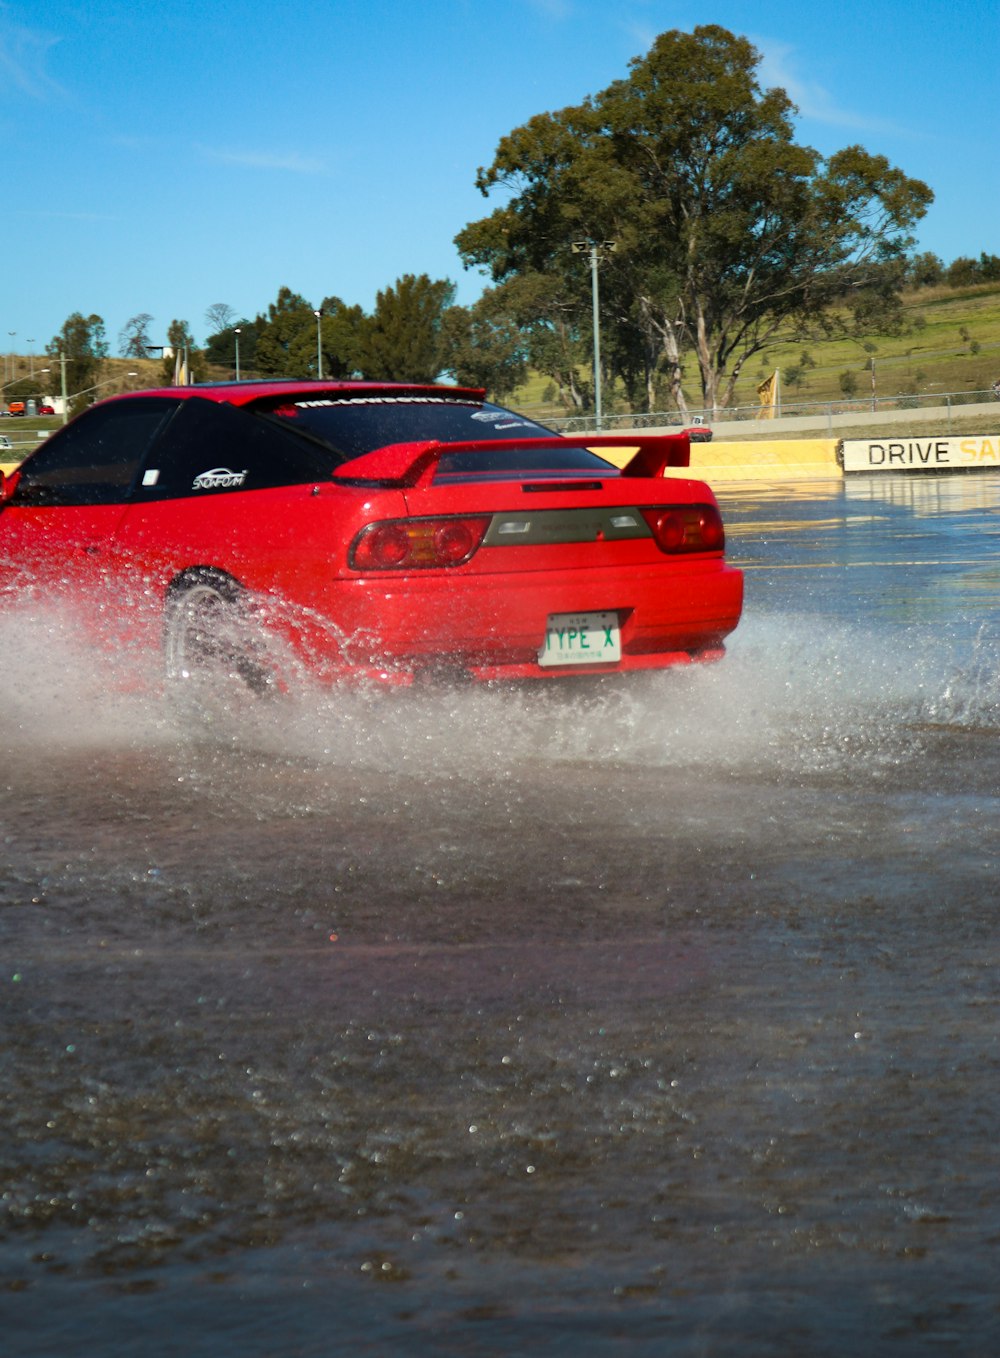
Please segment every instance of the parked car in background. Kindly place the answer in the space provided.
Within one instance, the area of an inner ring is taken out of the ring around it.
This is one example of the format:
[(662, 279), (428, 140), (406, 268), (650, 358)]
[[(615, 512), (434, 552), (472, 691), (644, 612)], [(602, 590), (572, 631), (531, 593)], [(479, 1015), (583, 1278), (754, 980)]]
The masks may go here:
[(705, 422), (703, 417), (694, 416), (690, 425), (682, 431), (691, 442), (707, 442), (713, 439), (713, 431)]
[(490, 681), (620, 673), (718, 659), (742, 612), (742, 573), (725, 562), (723, 524), (713, 493), (703, 482), (661, 472), (688, 465), (689, 442), (683, 435), (628, 435), (624, 466), (613, 465), (599, 454), (624, 442), (612, 435), (563, 438), (469, 389), (356, 382), (254, 382), (150, 390), (109, 398), (57, 430), (0, 485), (0, 573), (7, 584), (74, 600), (100, 624), (129, 625), (131, 641), (163, 648), (166, 674), (173, 683), (241, 684), (259, 692), (285, 684), (282, 655), (326, 679), (353, 677), (402, 684), (436, 674)]
[(38, 406), (38, 414), (41, 416), (51, 416), (55, 414), (54, 406), (47, 404), (43, 404)]

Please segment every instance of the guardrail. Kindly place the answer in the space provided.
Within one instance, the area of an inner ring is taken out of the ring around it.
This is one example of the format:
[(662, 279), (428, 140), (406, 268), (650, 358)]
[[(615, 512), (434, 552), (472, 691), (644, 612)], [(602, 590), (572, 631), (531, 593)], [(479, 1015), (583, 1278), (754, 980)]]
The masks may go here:
[[(853, 418), (877, 417), (929, 409), (944, 409), (949, 417), (953, 409), (968, 405), (995, 404), (996, 397), (992, 390), (967, 392), (905, 394), (888, 397), (857, 398), (820, 402), (781, 402), (773, 416), (763, 416), (761, 405), (722, 407), (715, 410), (692, 409), (685, 413), (671, 411), (603, 414), (599, 425), (602, 430), (689, 427), (697, 415), (717, 431), (720, 424), (755, 423), (761, 431), (782, 421), (786, 428), (793, 427), (788, 421), (802, 422), (798, 426), (822, 424), (832, 430), (835, 425), (849, 422)], [(562, 432), (592, 431), (597, 427), (595, 414), (545, 418), (543, 422), (549, 427)], [(522, 414), (531, 415), (530, 408), (521, 406)]]
[(15, 454), (6, 460), (15, 460), (19, 457), (26, 456), (28, 452), (33, 451), (40, 441), (44, 440), (53, 431), (45, 430), (29, 431), (26, 437), (18, 438), (4, 436), (4, 442), (0, 443), (0, 460), (4, 460), (7, 454)]

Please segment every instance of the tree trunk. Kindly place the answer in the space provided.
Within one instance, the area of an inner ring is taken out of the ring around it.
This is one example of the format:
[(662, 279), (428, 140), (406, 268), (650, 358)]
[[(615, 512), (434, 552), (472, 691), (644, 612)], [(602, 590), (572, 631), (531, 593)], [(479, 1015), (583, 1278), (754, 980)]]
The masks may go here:
[(688, 405), (682, 388), (682, 367), (680, 353), (680, 336), (684, 327), (663, 315), (656, 315), (649, 296), (643, 296), (638, 299), (644, 335), (655, 335), (658, 349), (665, 361), (670, 395), (679, 410), (686, 415)]

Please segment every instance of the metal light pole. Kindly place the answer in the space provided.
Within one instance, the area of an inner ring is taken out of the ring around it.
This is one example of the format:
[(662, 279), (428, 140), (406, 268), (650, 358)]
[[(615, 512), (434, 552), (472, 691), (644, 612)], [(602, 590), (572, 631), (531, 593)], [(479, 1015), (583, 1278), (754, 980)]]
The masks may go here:
[(62, 423), (65, 425), (68, 421), (69, 417), (66, 372), (66, 366), (67, 360), (62, 351), (57, 351), (57, 360), (61, 367)]
[(235, 381), (240, 382), (240, 367), (239, 344), (239, 339), (241, 332), (241, 328), (237, 326), (234, 330), (235, 344)]
[(321, 328), (322, 310), (313, 311), (317, 321), (317, 374), (318, 380), (322, 381), (323, 376), (322, 361), (322, 337)]
[(592, 290), (593, 364), (595, 399), (595, 423), (598, 431), (602, 426), (602, 384), (600, 350), (598, 263), (603, 257), (602, 252), (609, 252), (615, 249), (615, 242), (611, 241), (598, 242), (588, 241), (573, 242), (572, 248), (576, 253), (589, 252), (590, 258)]

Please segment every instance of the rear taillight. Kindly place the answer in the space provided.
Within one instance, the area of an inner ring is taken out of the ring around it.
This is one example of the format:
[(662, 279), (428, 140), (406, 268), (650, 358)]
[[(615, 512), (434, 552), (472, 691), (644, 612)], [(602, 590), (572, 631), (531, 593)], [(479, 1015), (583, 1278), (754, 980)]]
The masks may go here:
[(721, 516), (715, 505), (691, 505), (660, 508), (642, 508), (642, 513), (660, 549), (668, 554), (719, 551), (724, 550), (725, 538)]
[(462, 565), (471, 558), (480, 545), (491, 520), (489, 515), (395, 520), (371, 523), (355, 538), (349, 551), (349, 566), (355, 570), (400, 570), (442, 568)]

